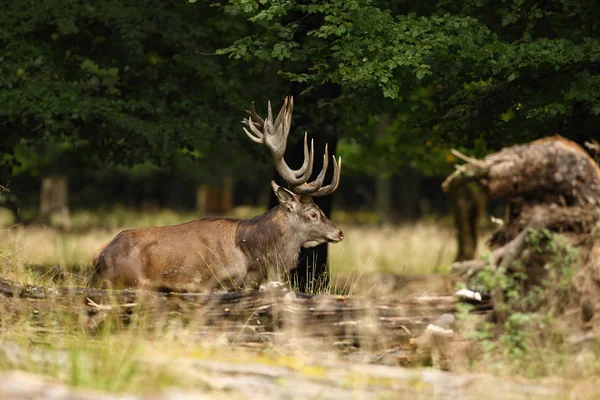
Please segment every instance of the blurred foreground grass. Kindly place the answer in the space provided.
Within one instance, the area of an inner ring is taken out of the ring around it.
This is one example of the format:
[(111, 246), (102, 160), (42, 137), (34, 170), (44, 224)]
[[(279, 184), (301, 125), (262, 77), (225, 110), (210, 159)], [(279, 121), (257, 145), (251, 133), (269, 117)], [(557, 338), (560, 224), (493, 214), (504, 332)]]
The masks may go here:
[[(345, 371), (348, 365), (333, 348), (332, 343), (290, 330), (285, 346), (276, 343), (262, 344), (259, 348), (243, 349), (219, 336), (209, 336), (201, 329), (202, 321), (189, 321), (187, 326), (154, 320), (137, 320), (125, 329), (112, 329), (108, 320), (101, 331), (92, 333), (76, 319), (70, 321), (60, 309), (42, 322), (37, 312), (16, 314), (8, 307), (0, 307), (0, 370), (23, 370), (52, 377), (71, 386), (96, 389), (101, 391), (154, 394), (170, 386), (207, 392), (219, 398), (237, 398), (235, 390), (216, 392), (211, 384), (214, 372), (207, 373), (201, 363), (227, 363), (231, 365), (252, 365), (251, 369), (274, 367), (291, 371), (300, 386), (308, 382), (339, 381), (354, 394), (349, 398), (361, 398), (361, 390), (373, 385), (372, 378), (381, 387), (398, 392), (393, 380), (360, 376)], [(11, 226), (8, 214), (0, 212), (0, 265), (2, 277), (30, 284), (84, 286), (90, 274), (90, 258), (93, 251), (123, 229), (182, 223), (197, 217), (191, 213), (178, 213), (166, 210), (150, 213), (119, 209), (103, 212), (78, 211), (72, 214), (72, 232), (62, 232), (46, 226)], [(356, 223), (356, 217), (337, 213), (332, 219), (345, 231), (346, 240), (330, 247), (330, 261), (333, 278), (352, 274), (358, 280), (369, 274), (421, 276), (445, 272), (454, 257), (456, 244), (452, 229), (446, 224), (434, 221), (425, 221), (397, 227), (385, 227)], [(499, 350), (494, 357), (469, 358), (456, 366), (456, 372), (483, 372), (507, 376), (521, 376), (533, 365), (531, 376), (554, 376), (563, 379), (596, 379), (600, 366), (597, 348), (578, 357), (558, 348), (539, 348), (531, 360), (513, 362)], [(415, 379), (411, 394), (411, 398), (432, 398), (431, 383)], [(233, 216), (246, 217), (258, 214), (264, 210), (239, 208)], [(231, 382), (246, 379), (234, 374), (220, 377)], [(293, 386), (296, 381), (274, 381), (283, 388)], [(581, 398), (589, 398), (590, 391), (586, 391)], [(361, 221), (369, 220), (368, 215), (361, 215)], [(329, 376), (339, 370), (334, 380)]]
[[(119, 208), (109, 211), (75, 211), (71, 217), (72, 231), (64, 232), (42, 225), (23, 226), (10, 224), (10, 214), (0, 211), (0, 261), (3, 277), (25, 283), (53, 285), (58, 275), (62, 284), (72, 286), (84, 286), (91, 273), (90, 261), (92, 253), (101, 245), (110, 240), (121, 230), (182, 223), (198, 217), (192, 213), (179, 213), (168, 210), (146, 213)], [(453, 259), (456, 249), (456, 242), (451, 228), (431, 221), (395, 227), (384, 227), (343, 221), (370, 220), (368, 215), (349, 215), (345, 213), (335, 213), (333, 219), (345, 233), (345, 240), (338, 244), (331, 245), (329, 259), (332, 276), (342, 275), (359, 277), (363, 275), (383, 273), (410, 276), (444, 272)], [(243, 218), (259, 214), (264, 210), (253, 208), (239, 207), (230, 216)]]
[[(35, 318), (11, 315), (10, 311), (0, 309), (0, 370), (20, 370), (51, 377), (70, 386), (98, 390), (102, 392), (156, 394), (166, 388), (175, 387), (205, 392), (212, 389), (206, 374), (193, 364), (205, 362), (238, 364), (243, 372), (243, 365), (249, 363), (260, 366), (284, 367), (303, 377), (324, 378), (326, 370), (314, 364), (327, 353), (323, 348), (318, 356), (303, 345), (290, 349), (264, 348), (259, 351), (237, 347), (215, 336), (202, 336), (195, 332), (193, 326), (170, 325), (161, 320), (137, 319), (125, 327), (112, 314), (103, 320), (102, 329), (92, 333), (76, 319), (59, 315), (46, 315), (46, 327), (40, 327)], [(239, 398), (232, 389), (224, 392), (226, 398)], [(330, 348), (329, 353), (330, 359), (337, 360)]]

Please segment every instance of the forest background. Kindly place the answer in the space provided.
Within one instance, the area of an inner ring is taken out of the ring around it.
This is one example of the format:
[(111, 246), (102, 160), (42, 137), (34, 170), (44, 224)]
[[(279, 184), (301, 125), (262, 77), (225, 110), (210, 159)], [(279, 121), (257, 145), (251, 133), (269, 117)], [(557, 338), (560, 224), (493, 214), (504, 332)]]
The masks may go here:
[[(451, 148), (479, 158), (504, 146), (558, 134), (580, 143), (598, 136), (600, 105), (600, 9), (598, 1), (417, 1), (331, 0), (327, 1), (237, 0), (226, 2), (140, 0), (135, 2), (50, 0), (40, 3), (16, 0), (0, 4), (0, 177), (2, 205), (13, 211), (13, 220), (53, 222), (64, 225), (65, 211), (131, 209), (148, 212), (166, 208), (197, 215), (230, 214), (237, 206), (253, 206), (260, 211), (273, 204), (268, 185), (274, 174), (266, 152), (243, 135), (240, 121), (253, 101), (263, 114), (269, 99), (277, 109), (286, 95), (295, 95), (296, 111), (287, 159), (293, 168), (300, 163), (302, 132), (307, 131), (319, 153), (328, 142), (331, 152), (344, 158), (342, 182), (335, 195), (318, 200), (328, 215), (334, 203), (342, 223), (395, 224), (453, 213), (461, 235), (457, 258), (472, 258), (478, 244), (467, 219), (480, 215), (485, 203), (476, 192), (444, 194), (439, 185), (457, 162)], [(322, 271), (327, 249), (321, 248), (316, 269)], [(500, 206), (486, 210), (502, 214)]]

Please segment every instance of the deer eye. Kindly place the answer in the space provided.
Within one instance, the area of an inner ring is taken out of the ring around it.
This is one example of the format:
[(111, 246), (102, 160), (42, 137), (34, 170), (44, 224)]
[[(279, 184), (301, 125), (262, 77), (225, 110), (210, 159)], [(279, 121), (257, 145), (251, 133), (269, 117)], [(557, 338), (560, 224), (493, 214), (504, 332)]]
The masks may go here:
[(314, 211), (311, 211), (309, 215), (311, 219), (316, 219), (317, 215), (318, 214)]

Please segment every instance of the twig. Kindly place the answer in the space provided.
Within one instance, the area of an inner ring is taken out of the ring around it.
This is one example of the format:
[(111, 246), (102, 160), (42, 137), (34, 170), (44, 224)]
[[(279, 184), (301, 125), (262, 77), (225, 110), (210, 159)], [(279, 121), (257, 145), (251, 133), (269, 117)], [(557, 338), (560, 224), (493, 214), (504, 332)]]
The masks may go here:
[(112, 308), (112, 306), (108, 305), (100, 305), (96, 303), (92, 300), (90, 298), (86, 298), (87, 302), (87, 305), (91, 306), (97, 309), (106, 310), (111, 310)]
[(468, 156), (462, 153), (455, 149), (451, 149), (451, 153), (457, 157), (457, 158), (461, 159), (466, 162), (474, 165), (478, 167), (485, 168), (486, 166), (485, 162), (481, 160)]
[(596, 153), (600, 153), (600, 143), (594, 139), (593, 139), (589, 142), (587, 141), (584, 143), (587, 148)]
[(399, 327), (403, 329), (407, 334), (410, 337), (412, 337), (412, 335), (409, 329), (404, 325), (400, 324)]
[(454, 167), (456, 170), (462, 173), (466, 173), (467, 171), (465, 167), (465, 166), (457, 164), (455, 164)]
[(127, 308), (131, 308), (137, 306), (138, 303), (127, 303), (113, 306), (109, 305), (106, 305), (98, 304), (89, 298), (86, 298), (87, 302), (87, 306), (88, 305), (100, 310), (110, 310), (114, 308), (115, 307)]

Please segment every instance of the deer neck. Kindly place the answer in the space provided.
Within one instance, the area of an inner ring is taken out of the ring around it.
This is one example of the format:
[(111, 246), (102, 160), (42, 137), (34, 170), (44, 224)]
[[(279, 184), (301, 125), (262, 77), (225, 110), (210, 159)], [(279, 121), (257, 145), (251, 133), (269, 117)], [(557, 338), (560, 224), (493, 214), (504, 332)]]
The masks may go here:
[(271, 268), (283, 269), (288, 271), (296, 266), (302, 242), (292, 227), (286, 219), (285, 213), (278, 205), (265, 214), (251, 219), (240, 221), (236, 234), (236, 244), (244, 253), (249, 259), (249, 264), (257, 264)]

